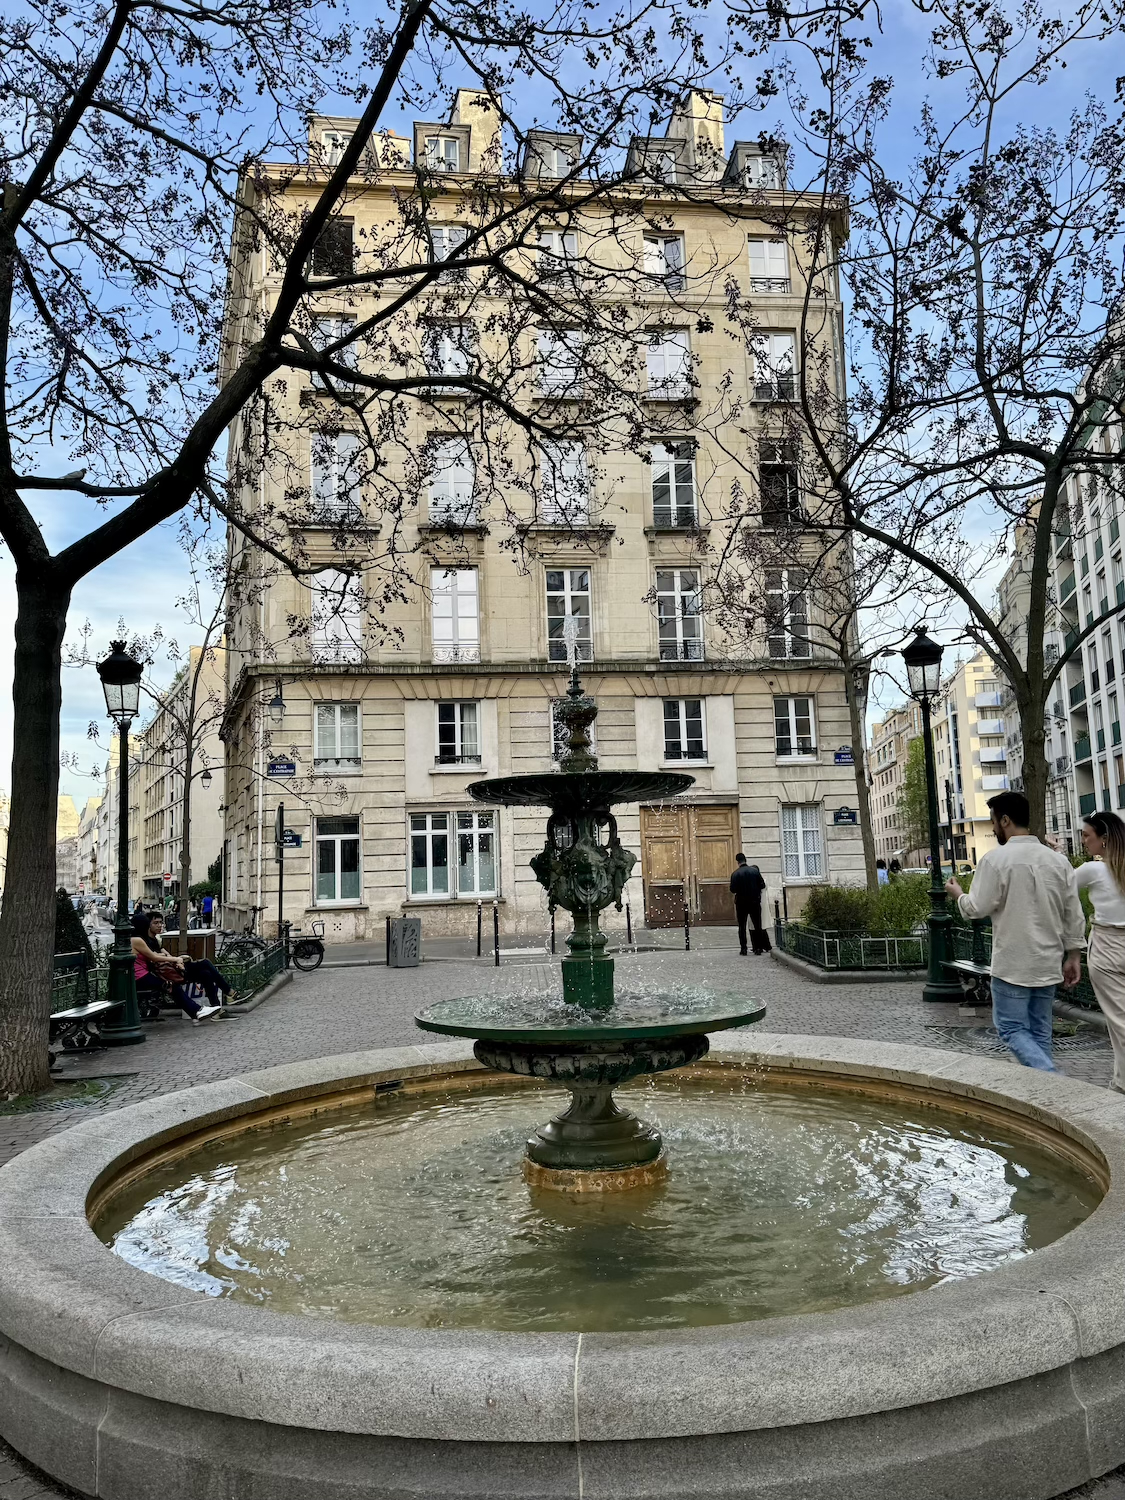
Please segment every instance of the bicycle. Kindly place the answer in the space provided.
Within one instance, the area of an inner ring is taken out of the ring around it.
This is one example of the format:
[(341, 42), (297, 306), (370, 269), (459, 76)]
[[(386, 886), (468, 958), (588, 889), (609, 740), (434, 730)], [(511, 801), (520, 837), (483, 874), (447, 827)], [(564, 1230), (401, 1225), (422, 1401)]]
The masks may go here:
[(215, 959), (237, 962), (249, 960), (265, 952), (268, 947), (267, 941), (249, 929), (242, 932), (221, 929), (218, 934), (219, 943)]
[(300, 934), (300, 929), (293, 929), (290, 924), (285, 923), (285, 938), (288, 958), (296, 968), (304, 972), (310, 972), (318, 968), (326, 955), (323, 941), (324, 925), (323, 920), (314, 920), (311, 925), (313, 935), (292, 937), (294, 933)]

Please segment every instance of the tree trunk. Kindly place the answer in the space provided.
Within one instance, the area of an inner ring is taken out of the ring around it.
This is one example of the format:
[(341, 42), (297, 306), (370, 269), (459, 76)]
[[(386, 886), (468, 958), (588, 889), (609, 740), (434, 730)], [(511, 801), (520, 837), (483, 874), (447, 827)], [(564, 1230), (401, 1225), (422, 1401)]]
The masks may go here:
[(845, 664), (845, 680), (848, 703), (858, 812), (864, 858), (867, 890), (877, 893), (878, 885), (875, 844), (871, 812), (870, 788), (868, 783), (865, 721), (870, 669), (869, 663), (862, 662), (850, 668)]
[(1030, 808), (1030, 832), (1042, 839), (1046, 838), (1046, 796), (1049, 777), (1049, 768), (1045, 753), (1045, 702), (1031, 695), (1018, 701), (1023, 747), (1023, 765), (1022, 769), (1024, 792), (1028, 799)]
[(180, 887), (178, 906), (180, 941), (180, 952), (186, 956), (187, 952), (186, 934), (188, 930), (191, 870), (190, 850), (191, 846), (191, 809), (193, 777), (194, 698), (194, 692), (189, 710), (193, 716), (187, 727), (181, 819), (181, 837), (179, 883)]
[(0, 923), (0, 1098), (45, 1089), (49, 1081), (47, 1048), (54, 946), (55, 847), (60, 745), (61, 651), (70, 599), (69, 589), (61, 589), (48, 569), (36, 564), (16, 572), (18, 608), (15, 629), (13, 696), (14, 717), (9, 853)]

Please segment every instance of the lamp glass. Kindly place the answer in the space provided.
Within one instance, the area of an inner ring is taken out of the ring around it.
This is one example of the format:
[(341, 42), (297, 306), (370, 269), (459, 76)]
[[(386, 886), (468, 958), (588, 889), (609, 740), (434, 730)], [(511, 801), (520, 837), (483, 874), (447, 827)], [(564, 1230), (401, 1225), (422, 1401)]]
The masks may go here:
[(923, 627), (918, 627), (914, 639), (902, 653), (907, 672), (909, 693), (916, 701), (927, 701), (935, 697), (940, 690), (943, 647), (930, 638)]
[(211, 771), (205, 768), (200, 778), (202, 787), (206, 789), (210, 787), (212, 779)]
[(267, 706), (271, 720), (274, 725), (279, 725), (284, 721), (285, 707), (280, 681), (277, 682), (274, 695)]
[(111, 655), (96, 667), (102, 683), (108, 714), (118, 722), (123, 723), (135, 717), (139, 710), (140, 684), (143, 671), (142, 664), (127, 655), (124, 641), (113, 641), (111, 645)]

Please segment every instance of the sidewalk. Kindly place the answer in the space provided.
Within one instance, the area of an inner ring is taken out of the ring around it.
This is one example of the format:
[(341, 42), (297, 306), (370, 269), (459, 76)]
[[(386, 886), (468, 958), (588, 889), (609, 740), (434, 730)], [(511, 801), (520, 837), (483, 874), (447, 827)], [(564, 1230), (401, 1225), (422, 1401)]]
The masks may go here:
[[(683, 928), (650, 929), (634, 926), (632, 946), (626, 943), (624, 931), (613, 930), (609, 934), (608, 952), (622, 956), (654, 950), (685, 952)], [(386, 963), (386, 943), (382, 940), (327, 945), (323, 968), (344, 968)], [(538, 962), (551, 958), (549, 930), (539, 934), (500, 934), (501, 967), (505, 961)], [(475, 937), (427, 937), (423, 917), (422, 962), (477, 961)], [(692, 928), (690, 934), (691, 951), (712, 952), (726, 950), (737, 953), (737, 928), (708, 926)], [(494, 965), (491, 931), (485, 925), (479, 962)], [(565, 939), (561, 933), (557, 937), (555, 959), (566, 955)]]

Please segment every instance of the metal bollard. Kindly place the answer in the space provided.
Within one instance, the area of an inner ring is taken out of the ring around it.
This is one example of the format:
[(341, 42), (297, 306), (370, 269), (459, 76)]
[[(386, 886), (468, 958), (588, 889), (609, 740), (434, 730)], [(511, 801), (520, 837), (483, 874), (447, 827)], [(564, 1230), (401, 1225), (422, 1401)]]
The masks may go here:
[(391, 958), (391, 926), (392, 920), (389, 914), (386, 918), (386, 965), (389, 969)]
[(550, 951), (553, 956), (556, 952), (556, 914), (553, 908), (550, 914), (551, 919), (550, 938)]
[(630, 904), (627, 900), (625, 906), (627, 937), (627, 944), (631, 946), (633, 942), (633, 937), (631, 919), (631, 911)]
[(494, 965), (499, 967), (500, 963), (499, 934), (499, 924), (498, 901), (493, 901), (493, 929), (494, 951)]
[(783, 884), (781, 894), (783, 916), (786, 926), (788, 923), (787, 894), (786, 887)]
[(483, 911), (483, 903), (478, 900), (477, 907), (476, 936), (476, 955), (478, 959), (482, 956), (482, 933)]
[(684, 929), (685, 951), (690, 951), (691, 945), (691, 929), (690, 910), (688, 905), (685, 901), (684, 908)]

